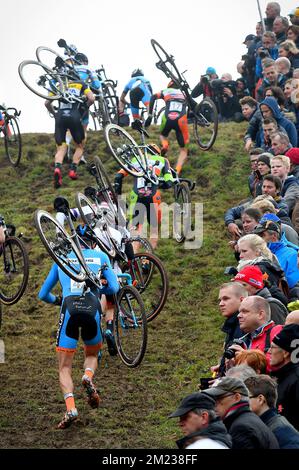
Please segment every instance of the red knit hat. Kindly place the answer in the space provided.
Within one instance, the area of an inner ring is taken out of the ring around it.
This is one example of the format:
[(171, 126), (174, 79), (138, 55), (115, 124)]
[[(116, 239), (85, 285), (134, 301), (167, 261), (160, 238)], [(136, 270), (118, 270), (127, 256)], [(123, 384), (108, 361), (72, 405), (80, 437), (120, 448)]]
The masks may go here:
[(262, 289), (264, 286), (263, 274), (261, 270), (256, 266), (246, 266), (235, 276), (233, 280), (239, 282), (244, 282), (250, 285), (259, 289)]
[(292, 163), (296, 165), (299, 165), (299, 148), (292, 148), (288, 150), (285, 155), (288, 156)]

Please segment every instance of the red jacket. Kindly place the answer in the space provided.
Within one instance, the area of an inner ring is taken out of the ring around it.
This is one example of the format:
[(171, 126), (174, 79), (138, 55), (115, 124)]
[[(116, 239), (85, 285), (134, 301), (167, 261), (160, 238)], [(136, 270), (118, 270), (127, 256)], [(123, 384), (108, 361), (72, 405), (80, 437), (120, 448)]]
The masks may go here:
[(257, 349), (265, 352), (267, 359), (267, 373), (271, 372), (270, 361), (270, 357), (271, 357), (269, 349), (265, 350), (266, 348), (267, 336), (268, 338), (268, 347), (269, 347), (273, 339), (282, 329), (284, 325), (276, 325), (273, 321), (269, 321), (261, 330), (257, 335), (250, 333), (239, 339), (243, 339), (248, 346), (250, 340), (251, 338), (251, 342), (248, 349)]

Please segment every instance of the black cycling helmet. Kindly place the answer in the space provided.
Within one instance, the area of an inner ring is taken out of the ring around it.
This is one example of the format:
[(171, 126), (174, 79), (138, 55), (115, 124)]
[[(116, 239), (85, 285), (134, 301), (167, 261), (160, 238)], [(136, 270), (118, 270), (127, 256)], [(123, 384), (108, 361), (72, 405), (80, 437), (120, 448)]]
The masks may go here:
[(70, 207), (69, 208), (69, 203), (67, 199), (61, 196), (59, 196), (54, 199), (54, 209), (58, 212), (62, 212), (64, 213), (69, 211)]
[(131, 78), (140, 76), (144, 76), (144, 74), (142, 70), (143, 69), (136, 68), (138, 69), (134, 69), (131, 75)]
[(88, 226), (87, 224), (83, 225), (79, 224), (76, 228), (76, 232), (79, 236), (84, 242), (93, 242), (95, 241), (95, 237)]
[(76, 62), (82, 65), (88, 65), (88, 59), (86, 55), (82, 53), (77, 53), (74, 58)]

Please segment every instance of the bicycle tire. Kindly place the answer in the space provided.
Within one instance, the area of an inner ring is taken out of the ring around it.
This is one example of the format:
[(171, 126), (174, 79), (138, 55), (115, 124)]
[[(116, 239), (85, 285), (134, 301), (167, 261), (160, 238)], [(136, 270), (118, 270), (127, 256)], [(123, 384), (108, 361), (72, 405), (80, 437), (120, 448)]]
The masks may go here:
[[(27, 88), (35, 94), (40, 97), (47, 100), (57, 100), (61, 98), (63, 93), (58, 89), (63, 90), (63, 84), (59, 74), (45, 65), (37, 61), (29, 60), (25, 60), (19, 64), (18, 68), (18, 72), (21, 79)], [(38, 75), (38, 81), (32, 79), (32, 72), (29, 74), (31, 82), (35, 82), (39, 86), (44, 88), (45, 92), (42, 93), (39, 89), (34, 88), (29, 82), (24, 71), (26, 67), (28, 72), (28, 66), (32, 66), (36, 68), (36, 72), (39, 68), (40, 71)], [(46, 84), (48, 81), (48, 88), (46, 88)]]
[[(168, 54), (165, 50), (156, 40), (152, 39), (151, 40), (151, 44), (160, 61), (164, 64), (165, 70), (163, 70), (163, 71), (167, 77), (172, 79), (176, 84), (180, 86), (182, 82), (184, 82), (183, 78), (180, 73), (177, 67), (176, 67), (174, 58)], [(173, 69), (172, 71), (166, 64), (169, 63)]]
[(4, 137), (5, 149), (6, 155), (10, 162), (14, 167), (18, 167), (22, 154), (22, 141), (18, 123), (16, 118), (13, 116), (7, 116), (4, 118), (5, 124), (4, 133)]
[[(99, 238), (96, 233), (97, 243), (100, 249), (106, 253), (109, 257), (114, 258), (116, 253), (115, 251), (116, 249), (114, 241), (111, 235), (109, 230), (109, 226), (105, 220), (98, 214), (96, 209), (94, 208), (94, 204), (82, 193), (77, 193), (75, 197), (75, 202), (80, 214), (82, 221), (93, 231), (95, 231), (99, 222), (101, 222), (101, 227), (100, 227), (102, 238)], [(103, 241), (107, 239), (107, 243)]]
[(134, 243), (135, 242), (140, 243), (140, 244), (142, 247), (142, 253), (144, 253), (144, 252), (153, 254), (154, 252), (154, 250), (151, 243), (150, 242), (147, 238), (136, 235), (137, 236), (133, 236), (130, 238), (130, 242)]
[(173, 223), (173, 232), (175, 239), (177, 243), (181, 243), (185, 240), (188, 233), (191, 222), (190, 218), (191, 214), (191, 206), (190, 208), (191, 200), (191, 195), (189, 187), (186, 182), (181, 182), (176, 185), (174, 190), (175, 194), (175, 207)]
[(137, 253), (129, 263), (125, 263), (122, 268), (123, 272), (127, 272), (131, 275), (133, 284), (141, 295), (144, 303), (148, 322), (152, 321), (162, 311), (167, 299), (169, 288), (169, 283), (167, 274), (163, 264), (159, 258), (155, 255), (150, 253)]
[[(12, 236), (5, 239), (2, 256), (0, 259), (2, 259), (3, 272), (0, 273), (0, 301), (6, 305), (12, 305), (19, 301), (26, 289), (29, 277), (29, 258), (25, 247), (22, 241), (16, 237)], [(11, 287), (12, 291), (9, 290)]]
[[(211, 149), (217, 137), (218, 129), (218, 112), (215, 103), (209, 97), (205, 97), (194, 109), (194, 136), (196, 141), (199, 146), (203, 151), (207, 151)], [(203, 134), (206, 129), (207, 137)]]
[[(88, 279), (86, 264), (83, 256), (72, 238), (60, 224), (48, 213), (42, 210), (36, 210), (34, 217), (35, 226), (41, 240), (47, 251), (55, 263), (61, 268), (64, 273), (75, 281), (81, 283)], [(72, 252), (74, 252), (75, 258), (73, 265), (66, 256)]]
[[(55, 59), (58, 57), (64, 61), (66, 60), (58, 53), (54, 50), (48, 47), (44, 46), (38, 46), (36, 50), (36, 55), (37, 61), (41, 63), (46, 65), (47, 67), (53, 69), (56, 65)], [(53, 63), (48, 62), (43, 56), (45, 52), (48, 53), (50, 53), (50, 58), (53, 54)]]
[(118, 111), (119, 101), (117, 95), (115, 94), (115, 90), (112, 84), (109, 81), (103, 84), (103, 93), (105, 102), (106, 102), (111, 123), (119, 125), (119, 118)]
[[(115, 318), (114, 323), (116, 343), (118, 353), (121, 359), (126, 366), (132, 368), (139, 366), (142, 361), (146, 351), (147, 341), (147, 321), (144, 304), (140, 294), (133, 286), (125, 285), (127, 286), (122, 287), (117, 295)], [(137, 314), (135, 313), (138, 308)]]
[[(104, 133), (105, 139), (110, 151), (114, 158), (121, 167), (122, 168), (133, 176), (136, 177), (140, 177), (144, 176), (145, 172), (146, 165), (145, 158), (138, 145), (128, 132), (121, 127), (114, 124), (110, 124), (105, 127)], [(134, 158), (140, 166), (141, 170), (136, 170), (133, 163)]]

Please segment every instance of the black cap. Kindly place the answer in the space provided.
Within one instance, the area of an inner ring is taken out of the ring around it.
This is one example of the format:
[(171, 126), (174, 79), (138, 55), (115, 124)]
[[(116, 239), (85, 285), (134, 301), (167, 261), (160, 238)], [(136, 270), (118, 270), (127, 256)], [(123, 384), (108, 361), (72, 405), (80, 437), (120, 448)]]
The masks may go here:
[(272, 341), (278, 346), (282, 349), (290, 353), (291, 353), (295, 350), (294, 349), (298, 348), (298, 343), (297, 341), (293, 342), (296, 343), (292, 345), (293, 341), (295, 340), (299, 340), (299, 325), (297, 324), (290, 324), (285, 326), (284, 326), (282, 330), (274, 337)]
[(184, 398), (180, 404), (176, 411), (169, 415), (169, 418), (179, 417), (182, 416), (196, 408), (211, 410), (214, 410), (215, 406), (215, 400), (205, 394), (200, 392), (196, 392)]
[(247, 41), (251, 40), (255, 40), (256, 36), (252, 34), (248, 34), (250, 35), (247, 35), (243, 43), (244, 45)]
[(258, 224), (253, 231), (254, 234), (260, 234), (266, 231), (273, 231), (279, 234), (280, 236), (281, 232), (281, 229), (279, 224), (270, 220), (266, 220), (263, 222)]

